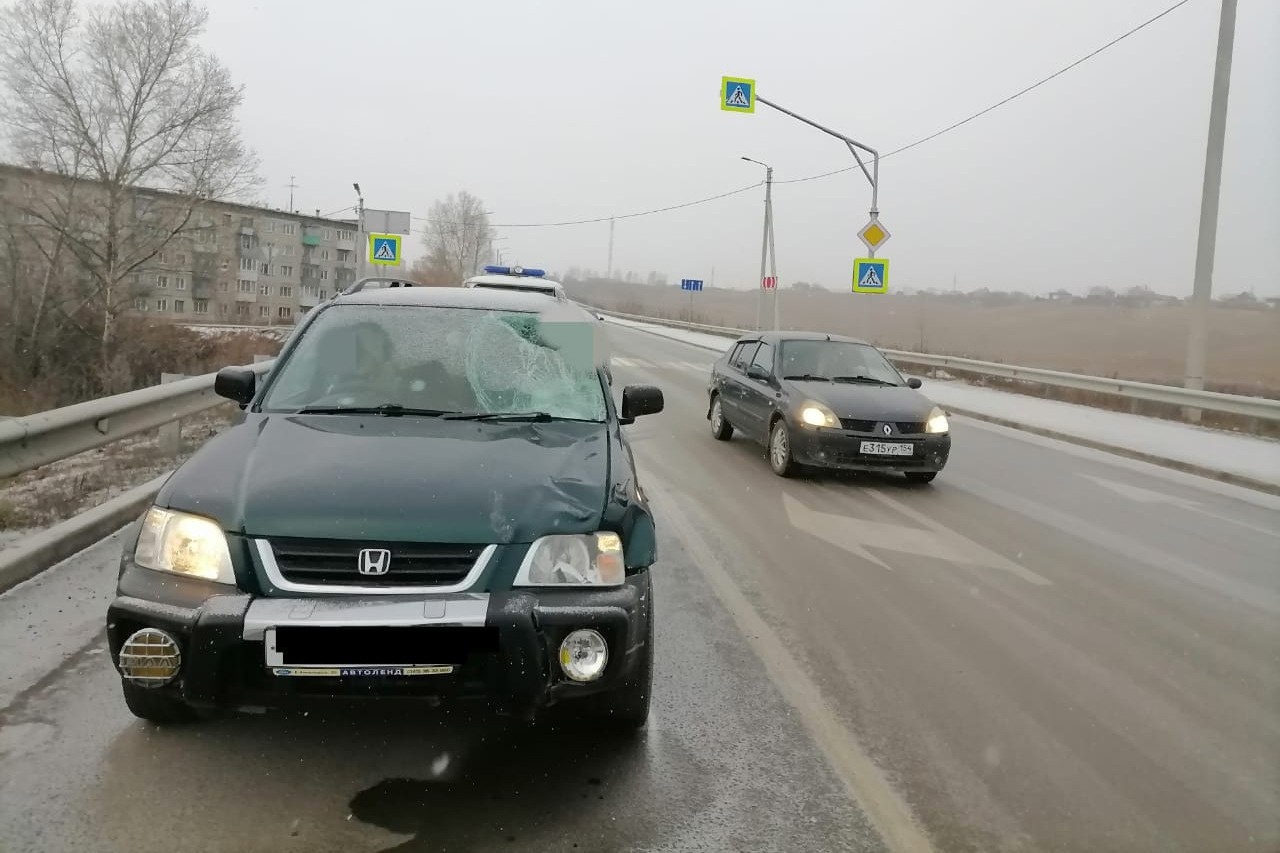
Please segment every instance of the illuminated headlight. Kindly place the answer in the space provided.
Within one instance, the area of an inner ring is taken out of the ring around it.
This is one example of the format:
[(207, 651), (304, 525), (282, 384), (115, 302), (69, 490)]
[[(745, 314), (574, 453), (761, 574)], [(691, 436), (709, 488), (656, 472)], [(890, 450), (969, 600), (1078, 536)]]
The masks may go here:
[(811, 400), (803, 405), (800, 412), (801, 421), (808, 426), (833, 428), (840, 425), (839, 420), (831, 409), (823, 403)]
[(949, 424), (948, 419), (944, 411), (936, 406), (930, 413), (927, 420), (925, 429), (926, 433), (935, 434), (946, 434), (949, 430)]
[(584, 535), (551, 535), (540, 538), (531, 545), (514, 581), (514, 586), (621, 586), (626, 578), (622, 542), (617, 534), (608, 531)]
[(225, 535), (214, 521), (198, 516), (152, 507), (144, 518), (134, 557), (135, 563), (145, 568), (234, 585), (235, 579)]

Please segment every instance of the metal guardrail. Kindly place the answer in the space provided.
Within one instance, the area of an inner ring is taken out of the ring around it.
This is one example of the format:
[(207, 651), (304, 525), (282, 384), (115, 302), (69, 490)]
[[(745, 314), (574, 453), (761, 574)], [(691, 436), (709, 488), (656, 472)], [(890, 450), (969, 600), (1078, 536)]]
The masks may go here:
[[(0, 477), (6, 477), (164, 425), (225, 402), (213, 394), (214, 373), (81, 403), (25, 417), (0, 420)], [(1195, 390), (1144, 382), (1104, 378), (1040, 368), (1032, 368), (964, 358), (897, 350), (883, 350), (894, 361), (1093, 392), (1137, 400), (1232, 414), (1270, 421), (1280, 421), (1280, 400)], [(693, 323), (594, 309), (604, 315), (644, 323), (731, 337), (747, 333), (745, 329)], [(259, 374), (266, 373), (274, 362), (268, 360), (248, 366)]]
[[(81, 403), (28, 416), (0, 421), (0, 477), (6, 477), (158, 427), (227, 402), (213, 393), (215, 373), (211, 373)], [(260, 375), (271, 368), (273, 360), (246, 365)]]
[[(1082, 390), (1140, 401), (1160, 403), (1271, 421), (1280, 421), (1280, 400), (1189, 389), (1162, 384), (1099, 377), (1047, 369), (1025, 367), (958, 357), (898, 350), (882, 349), (894, 361), (937, 368), (949, 368), (970, 373), (1031, 382), (1049, 386)], [(603, 314), (628, 320), (718, 335), (736, 337), (750, 330), (693, 323), (594, 309)]]

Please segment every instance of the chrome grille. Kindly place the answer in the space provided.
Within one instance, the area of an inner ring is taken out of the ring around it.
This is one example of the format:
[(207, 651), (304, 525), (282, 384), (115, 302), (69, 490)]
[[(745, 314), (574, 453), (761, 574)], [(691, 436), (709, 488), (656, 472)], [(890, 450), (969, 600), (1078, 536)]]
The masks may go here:
[[(290, 583), (323, 585), (327, 584), (368, 587), (433, 586), (448, 586), (462, 581), (482, 554), (485, 545), (383, 542), (299, 538), (272, 538), (270, 546), (281, 575)], [(358, 570), (359, 552), (369, 549), (385, 549), (390, 551), (390, 565), (386, 574), (373, 576), (360, 574)]]

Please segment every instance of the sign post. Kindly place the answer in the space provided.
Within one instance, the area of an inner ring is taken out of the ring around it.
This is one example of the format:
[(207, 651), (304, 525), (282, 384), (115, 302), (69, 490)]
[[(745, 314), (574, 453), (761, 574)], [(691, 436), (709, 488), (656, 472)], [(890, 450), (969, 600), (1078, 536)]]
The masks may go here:
[(693, 279), (682, 279), (681, 284), (681, 289), (689, 293), (689, 320), (693, 322), (693, 293), (703, 291), (703, 280)]
[[(794, 112), (759, 95), (754, 79), (722, 77), (720, 92), (720, 108), (732, 112), (755, 113), (755, 104), (760, 103), (840, 140), (845, 144), (871, 186), (870, 222), (857, 235), (868, 248), (869, 258), (855, 258), (853, 292), (882, 293), (887, 289), (887, 261), (876, 262), (875, 252), (891, 235), (878, 221), (879, 155), (877, 150)], [(766, 248), (772, 237), (772, 225), (768, 198), (772, 169), (768, 169), (765, 232)], [(765, 259), (762, 251), (761, 278), (765, 289)], [(777, 297), (775, 288), (775, 328), (778, 324)], [(871, 165), (869, 170), (862, 153), (871, 155)], [(760, 328), (760, 307), (758, 303), (757, 328)], [(776, 269), (772, 277), (776, 289)]]

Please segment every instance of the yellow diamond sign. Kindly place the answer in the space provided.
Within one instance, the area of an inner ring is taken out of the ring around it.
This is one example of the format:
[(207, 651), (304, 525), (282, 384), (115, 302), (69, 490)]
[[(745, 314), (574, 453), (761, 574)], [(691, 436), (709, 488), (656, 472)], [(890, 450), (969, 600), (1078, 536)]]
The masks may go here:
[(858, 232), (859, 239), (873, 252), (886, 242), (891, 236), (890, 232), (874, 218)]

